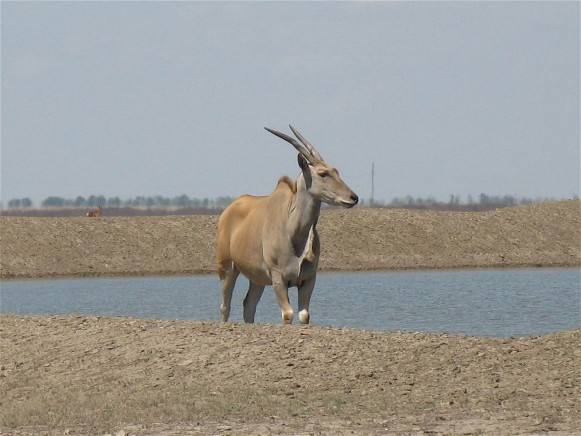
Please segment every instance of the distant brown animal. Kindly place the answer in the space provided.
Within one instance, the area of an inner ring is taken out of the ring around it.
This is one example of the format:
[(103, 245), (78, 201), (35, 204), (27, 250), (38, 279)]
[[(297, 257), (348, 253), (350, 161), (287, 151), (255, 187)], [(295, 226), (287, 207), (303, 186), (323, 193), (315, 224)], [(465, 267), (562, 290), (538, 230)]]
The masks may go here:
[(317, 150), (291, 126), (292, 131), (301, 143), (286, 135), (267, 128), (272, 133), (290, 143), (298, 150), (298, 162), (301, 172), (296, 182), (285, 176), (280, 179), (274, 191), (268, 196), (243, 195), (226, 208), (219, 218), (217, 237), (217, 265), (222, 291), (221, 320), (226, 323), (229, 318), (233, 288), (240, 272), (248, 278), (250, 283), (243, 305), (244, 322), (253, 323), (258, 302), (266, 285), (273, 285), (284, 323), (289, 324), (293, 322), (293, 310), (288, 298), (288, 288), (294, 286), (298, 288), (298, 313), (301, 324), (308, 324), (310, 319), (309, 306), (315, 283), (320, 251), (320, 245), (316, 226), (322, 202), (332, 205), (350, 208), (357, 204), (359, 198), (340, 177), (338, 171), (326, 163)]
[(100, 217), (102, 212), (102, 207), (100, 206), (99, 205), (98, 209), (87, 212), (86, 216), (89, 217)]

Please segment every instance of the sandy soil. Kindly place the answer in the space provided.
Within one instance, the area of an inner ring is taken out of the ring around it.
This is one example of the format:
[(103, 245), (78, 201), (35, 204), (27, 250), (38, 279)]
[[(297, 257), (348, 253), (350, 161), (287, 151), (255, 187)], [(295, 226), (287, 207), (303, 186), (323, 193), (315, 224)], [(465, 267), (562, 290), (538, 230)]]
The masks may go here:
[[(319, 327), (227, 324), (73, 316), (63, 317), (28, 317), (5, 315), (0, 317), (0, 434), (116, 434), (120, 435), (245, 434), (528, 434), (581, 435), (581, 329), (532, 338), (496, 339), (407, 332), (379, 332)], [(580, 266), (580, 202), (576, 200), (527, 206), (482, 213), (460, 213), (377, 210), (325, 211), (319, 225), (323, 247), (322, 268), (328, 270), (518, 266)], [(1, 218), (1, 278), (212, 273), (216, 217), (120, 218)]]
[[(318, 225), (322, 246), (320, 270), (350, 270), (519, 266), (578, 266), (581, 262), (581, 203), (578, 199), (502, 209), (488, 212), (443, 212), (377, 209), (327, 210), (322, 213)], [(0, 239), (3, 247), (0, 262), (0, 278), (33, 278), (67, 276), (152, 275), (211, 273), (215, 271), (215, 251), (216, 216), (150, 217), (104, 217), (98, 218), (36, 218), (0, 217)]]
[(581, 329), (533, 338), (497, 339), (428, 334), (274, 325), (251, 325), (88, 317), (32, 317), (2, 316), (0, 326), (2, 349), (0, 381), (2, 389), (0, 419), (3, 433), (18, 434), (210, 434), (581, 434)]

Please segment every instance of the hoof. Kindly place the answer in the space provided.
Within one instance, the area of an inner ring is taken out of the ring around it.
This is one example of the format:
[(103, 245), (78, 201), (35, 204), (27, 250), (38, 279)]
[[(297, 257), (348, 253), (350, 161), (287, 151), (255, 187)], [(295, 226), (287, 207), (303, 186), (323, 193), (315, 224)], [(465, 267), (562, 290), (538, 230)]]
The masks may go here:
[(294, 316), (294, 313), (292, 312), (288, 312), (290, 313), (283, 313), (282, 315), (283, 323), (286, 324), (292, 324)]

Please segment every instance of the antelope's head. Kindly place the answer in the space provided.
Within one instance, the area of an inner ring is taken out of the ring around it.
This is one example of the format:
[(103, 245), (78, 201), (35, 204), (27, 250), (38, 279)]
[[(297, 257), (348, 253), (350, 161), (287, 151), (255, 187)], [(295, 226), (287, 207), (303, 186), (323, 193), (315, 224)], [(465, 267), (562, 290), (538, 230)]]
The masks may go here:
[(337, 169), (327, 164), (317, 150), (295, 129), (291, 126), (289, 126), (292, 131), (300, 142), (286, 135), (268, 128), (266, 130), (292, 144), (298, 150), (298, 162), (303, 174), (307, 187), (308, 192), (315, 198), (328, 204), (348, 208), (355, 206), (358, 202), (358, 197), (341, 178)]

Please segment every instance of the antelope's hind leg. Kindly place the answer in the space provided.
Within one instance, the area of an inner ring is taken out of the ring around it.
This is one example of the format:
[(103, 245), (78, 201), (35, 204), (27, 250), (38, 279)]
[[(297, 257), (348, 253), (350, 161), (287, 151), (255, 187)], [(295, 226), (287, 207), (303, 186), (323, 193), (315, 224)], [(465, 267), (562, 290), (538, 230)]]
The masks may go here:
[(257, 305), (263, 293), (265, 287), (254, 283), (251, 281), (249, 281), (249, 288), (243, 303), (243, 311), (244, 321), (247, 323), (254, 323), (255, 314)]
[(239, 270), (231, 263), (227, 268), (220, 268), (218, 272), (219, 272), (220, 282), (222, 294), (222, 302), (220, 307), (221, 317), (221, 322), (227, 322), (229, 318), (230, 311), (233, 291), (237, 278), (239, 274)]

